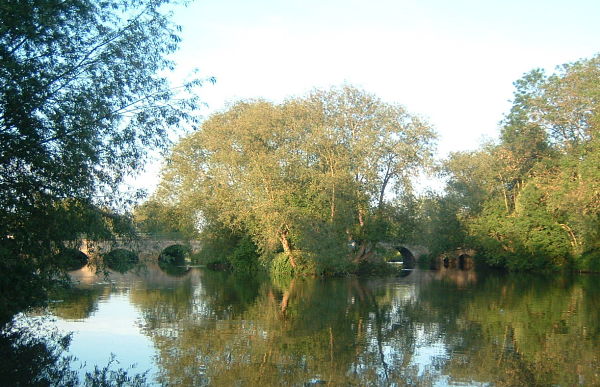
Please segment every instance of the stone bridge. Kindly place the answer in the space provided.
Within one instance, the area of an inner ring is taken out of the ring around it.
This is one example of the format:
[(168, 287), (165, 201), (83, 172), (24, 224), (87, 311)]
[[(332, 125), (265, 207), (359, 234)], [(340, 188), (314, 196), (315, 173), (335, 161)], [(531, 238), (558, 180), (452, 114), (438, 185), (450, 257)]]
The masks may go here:
[(433, 263), (435, 267), (432, 268), (442, 270), (448, 269), (471, 270), (474, 268), (474, 257), (476, 253), (474, 249), (460, 248), (455, 249), (455, 250), (441, 254)]
[[(449, 269), (470, 270), (474, 268), (474, 261), (475, 251), (472, 249), (459, 248), (442, 254), (431, 261), (431, 269), (442, 270)], [(397, 262), (403, 262), (403, 268), (414, 268), (417, 262), (421, 257), (429, 254), (428, 248), (424, 246), (404, 243), (382, 243), (381, 246), (388, 249), (395, 249), (401, 254), (401, 258), (395, 259), (389, 262), (399, 261)]]
[(140, 260), (157, 260), (162, 251), (169, 246), (178, 245), (190, 246), (192, 254), (197, 253), (201, 248), (201, 242), (196, 240), (172, 239), (163, 239), (150, 236), (141, 236), (143, 237), (132, 239), (120, 239), (101, 241), (82, 240), (79, 244), (78, 249), (89, 257), (101, 255), (117, 249), (124, 249), (132, 251), (137, 254)]
[(385, 242), (378, 245), (379, 246), (389, 250), (395, 250), (399, 252), (401, 256), (395, 259), (389, 261), (393, 263), (398, 263), (402, 262), (404, 268), (413, 269), (416, 265), (416, 263), (421, 256), (429, 254), (427, 247), (418, 245), (402, 243)]

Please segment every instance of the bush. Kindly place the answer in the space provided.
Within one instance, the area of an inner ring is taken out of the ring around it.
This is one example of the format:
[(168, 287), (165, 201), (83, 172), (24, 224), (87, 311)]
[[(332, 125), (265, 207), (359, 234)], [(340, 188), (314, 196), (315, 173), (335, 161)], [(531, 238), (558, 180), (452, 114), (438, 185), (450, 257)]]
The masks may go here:
[(290, 276), (290, 277), (294, 275), (294, 269), (291, 265), (287, 256), (285, 253), (279, 253), (275, 255), (270, 264), (269, 270), (272, 275), (279, 276)]
[(600, 250), (593, 250), (585, 253), (577, 260), (576, 265), (576, 269), (583, 272), (589, 272), (600, 273)]
[(259, 255), (257, 251), (257, 247), (248, 236), (244, 236), (239, 242), (231, 254), (227, 258), (227, 260), (235, 272), (250, 272), (258, 269), (258, 259)]
[(425, 254), (420, 256), (417, 260), (417, 268), (425, 270), (434, 269), (436, 269), (437, 263), (436, 265), (436, 260), (437, 256), (434, 254)]
[(173, 245), (164, 249), (159, 256), (158, 264), (161, 270), (170, 275), (175, 276), (180, 276), (185, 275), (189, 271), (189, 267), (186, 266), (186, 259), (190, 257), (191, 248), (183, 245)]
[(295, 268), (291, 266), (288, 256), (283, 252), (275, 254), (269, 265), (269, 271), (272, 276), (308, 276), (321, 274), (317, 272), (317, 267), (314, 260), (302, 255), (301, 251), (295, 251), (294, 253), (295, 261), (297, 265)]
[(384, 261), (378, 260), (362, 260), (358, 265), (356, 273), (361, 276), (365, 275), (378, 276), (394, 275), (398, 274), (402, 272), (402, 268), (398, 265), (390, 264)]

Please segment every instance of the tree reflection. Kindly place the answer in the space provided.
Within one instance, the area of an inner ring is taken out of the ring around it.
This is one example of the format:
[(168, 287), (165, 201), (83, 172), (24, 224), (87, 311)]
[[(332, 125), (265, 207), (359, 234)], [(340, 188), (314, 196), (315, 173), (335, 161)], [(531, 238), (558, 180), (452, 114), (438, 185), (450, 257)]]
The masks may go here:
[(325, 280), (310, 278), (272, 281), (205, 272), (196, 287), (191, 284), (168, 290), (138, 290), (131, 295), (144, 312), (146, 333), (153, 339), (158, 350), (159, 383), (173, 385), (234, 385), (239, 384), (288, 385), (326, 383), (337, 385), (431, 385), (441, 378), (456, 383), (493, 383), (499, 385), (598, 384), (598, 294), (598, 283), (581, 278), (573, 280), (539, 278), (533, 281), (531, 276), (481, 276), (474, 278), (463, 278), (454, 274), (441, 278), (439, 273), (425, 272), (401, 279), (364, 279), (350, 278)]
[[(164, 385), (295, 385), (326, 383), (333, 385), (432, 385), (439, 382), (469, 385), (481, 383), (503, 386), (526, 385), (600, 385), (600, 282), (598, 277), (588, 276), (550, 278), (527, 275), (508, 275), (446, 271), (416, 271), (406, 278), (364, 279), (355, 277), (332, 279), (306, 278), (261, 278), (257, 275), (243, 276), (193, 269), (183, 277), (170, 277), (155, 266), (149, 266), (146, 273), (140, 273), (125, 291), (142, 316), (141, 328), (155, 343), (158, 382)], [(108, 297), (115, 289), (109, 285), (90, 289), (81, 289), (53, 306), (54, 314), (63, 318), (84, 319), (95, 309), (98, 297)]]
[[(210, 274), (202, 277), (201, 286), (193, 292), (190, 299), (180, 303), (172, 297), (163, 296), (159, 302), (152, 303), (147, 293), (141, 296), (139, 292), (132, 296), (143, 309), (146, 317), (146, 331), (154, 340), (159, 352), (160, 382), (164, 384), (201, 385), (229, 385), (238, 383), (275, 385), (317, 382), (364, 385), (379, 385), (394, 382), (404, 385), (425, 382), (430, 376), (426, 374), (419, 375), (418, 368), (410, 366), (416, 340), (413, 320), (404, 314), (405, 305), (414, 302), (408, 286), (391, 289), (379, 280), (363, 281), (355, 278), (338, 280), (296, 279), (288, 281), (252, 281), (236, 277)], [(159, 312), (158, 304), (169, 304), (176, 313), (172, 318)], [(161, 321), (160, 329), (156, 329), (155, 321)]]
[(54, 302), (50, 303), (49, 310), (56, 316), (68, 320), (82, 320), (89, 317), (97, 310), (99, 298), (103, 295), (107, 296), (110, 291), (109, 287), (103, 286), (104, 287), (95, 286), (93, 287), (74, 287), (67, 289), (63, 289), (52, 295)]
[[(600, 338), (598, 332), (597, 308), (598, 278), (559, 279), (515, 275), (505, 279), (492, 278), (472, 291), (470, 299), (460, 316), (466, 322), (452, 335), (460, 335), (471, 342), (459, 349), (461, 353), (450, 358), (445, 371), (457, 378), (465, 378), (468, 374), (475, 380), (484, 382), (493, 381), (497, 385), (600, 385), (600, 375), (597, 371), (600, 367)], [(496, 293), (501, 289), (500, 296)]]

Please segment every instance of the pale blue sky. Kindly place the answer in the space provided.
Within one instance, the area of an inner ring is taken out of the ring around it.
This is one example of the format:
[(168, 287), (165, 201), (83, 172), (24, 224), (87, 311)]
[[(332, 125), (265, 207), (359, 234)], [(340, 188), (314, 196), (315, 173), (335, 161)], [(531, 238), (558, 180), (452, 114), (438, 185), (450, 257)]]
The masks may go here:
[[(401, 103), (410, 111), (426, 118), (439, 132), (439, 154), (444, 157), (449, 151), (475, 149), (483, 138), (496, 137), (499, 121), (510, 106), (512, 83), (532, 68), (543, 67), (551, 71), (557, 65), (600, 53), (600, 0), (519, 0), (490, 1), (480, 0), (288, 0), (198, 0), (176, 12), (176, 21), (183, 26), (182, 49), (176, 56), (181, 76), (196, 66), (202, 75), (217, 77), (217, 83), (203, 88), (200, 95), (210, 105), (206, 113), (223, 108), (226, 103), (241, 98), (260, 97), (275, 101), (306, 92), (315, 87), (326, 87), (346, 82), (363, 88), (387, 101)], [(157, 168), (149, 168), (150, 176)]]

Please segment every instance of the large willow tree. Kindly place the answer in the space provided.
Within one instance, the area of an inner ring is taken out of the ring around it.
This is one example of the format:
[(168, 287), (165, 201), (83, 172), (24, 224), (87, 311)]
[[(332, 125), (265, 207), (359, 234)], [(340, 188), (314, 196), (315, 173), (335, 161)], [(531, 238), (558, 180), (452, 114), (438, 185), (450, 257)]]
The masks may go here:
[[(304, 98), (295, 98), (278, 105), (263, 101), (238, 102), (225, 111), (214, 115), (203, 124), (200, 130), (181, 141), (174, 149), (167, 166), (158, 196), (163, 200), (183, 206), (206, 223), (215, 223), (250, 236), (266, 259), (281, 251), (279, 258), (294, 268), (312, 266), (319, 270), (347, 270), (351, 264), (367, 258), (372, 254), (375, 243), (383, 237), (375, 232), (377, 223), (382, 220), (386, 202), (395, 195), (410, 190), (410, 178), (420, 171), (430, 158), (434, 134), (428, 125), (399, 106), (385, 103), (374, 96), (349, 86), (324, 91), (316, 91)], [(347, 245), (352, 241), (359, 243), (352, 252)]]
[(63, 240), (76, 238), (81, 232), (106, 234), (114, 229), (116, 219), (106, 210), (118, 199), (117, 188), (125, 177), (141, 167), (148, 147), (165, 148), (167, 144), (167, 131), (192, 118), (190, 113), (196, 104), (195, 98), (187, 98), (172, 87), (163, 75), (175, 65), (168, 58), (179, 46), (178, 27), (172, 24), (167, 8), (169, 0), (7, 0), (0, 3), (0, 194), (0, 312), (0, 322), (19, 310), (43, 299), (48, 284), (56, 279), (61, 270), (53, 256), (62, 246)]

